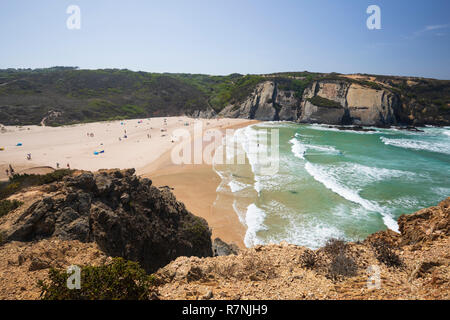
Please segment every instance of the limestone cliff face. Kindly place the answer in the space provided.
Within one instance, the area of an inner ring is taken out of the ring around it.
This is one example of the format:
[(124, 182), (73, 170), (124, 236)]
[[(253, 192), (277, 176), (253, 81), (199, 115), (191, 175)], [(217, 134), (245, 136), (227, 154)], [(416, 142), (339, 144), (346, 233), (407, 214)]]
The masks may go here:
[(299, 104), (299, 100), (294, 96), (294, 92), (290, 91), (278, 90), (276, 82), (271, 81), (267, 81), (258, 84), (252, 94), (243, 102), (239, 104), (226, 106), (220, 113), (220, 116), (235, 118), (239, 118), (254, 119), (266, 121), (279, 120), (297, 120), (297, 111)]
[[(252, 94), (242, 103), (227, 106), (219, 115), (224, 117), (253, 119), (270, 121), (275, 120), (297, 121), (304, 123), (321, 123), (337, 125), (347, 124), (362, 125), (392, 125), (397, 123), (395, 114), (399, 105), (398, 98), (392, 93), (384, 89), (380, 90), (375, 89), (350, 82), (337, 80), (325, 80), (314, 82), (306, 88), (301, 99), (297, 98), (294, 91), (279, 90), (276, 82), (268, 81), (258, 84)], [(311, 100), (315, 97), (320, 97), (337, 103), (337, 106), (315, 105)]]
[[(343, 81), (317, 81), (305, 90), (301, 105), (301, 113), (298, 122), (309, 123), (342, 124), (367, 125), (389, 125), (396, 124), (395, 112), (398, 105), (398, 101), (395, 95), (385, 90), (378, 90)], [(338, 103), (341, 107), (318, 106), (313, 104), (310, 100), (315, 97), (321, 97)]]

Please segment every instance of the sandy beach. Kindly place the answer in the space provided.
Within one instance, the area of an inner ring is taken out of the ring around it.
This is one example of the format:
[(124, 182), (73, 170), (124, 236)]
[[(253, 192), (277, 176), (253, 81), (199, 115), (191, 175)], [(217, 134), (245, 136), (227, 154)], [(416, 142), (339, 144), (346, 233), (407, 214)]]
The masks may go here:
[[(171, 156), (172, 149), (182, 142), (177, 130), (182, 129), (188, 130), (192, 140), (200, 140), (203, 145), (202, 137), (205, 132), (212, 129), (220, 129), (223, 133), (225, 129), (236, 129), (256, 122), (243, 119), (194, 119), (186, 117), (166, 117), (92, 123), (58, 127), (24, 126), (7, 126), (2, 128), (0, 137), (0, 174), (0, 180), (7, 180), (6, 171), (11, 163), (16, 173), (48, 173), (58, 168), (68, 168), (95, 171), (100, 169), (117, 168), (123, 169), (132, 167), (137, 170), (137, 174), (152, 179), (155, 186), (170, 186), (179, 201), (184, 202), (188, 210), (207, 220), (213, 232), (213, 238), (218, 237), (227, 242), (233, 242), (242, 248), (246, 227), (242, 225), (232, 207), (232, 200), (216, 202), (216, 189), (220, 182), (220, 178), (208, 164), (184, 165), (174, 165)], [(193, 130), (201, 124), (202, 131)], [(29, 153), (32, 159), (26, 159)]]

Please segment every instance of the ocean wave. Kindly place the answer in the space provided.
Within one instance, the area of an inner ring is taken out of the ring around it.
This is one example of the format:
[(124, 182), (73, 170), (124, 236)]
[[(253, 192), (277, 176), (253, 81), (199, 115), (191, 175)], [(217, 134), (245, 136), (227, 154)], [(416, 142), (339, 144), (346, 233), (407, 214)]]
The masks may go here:
[(297, 158), (305, 160), (304, 155), (304, 154), (306, 151), (306, 147), (300, 141), (295, 138), (293, 138), (289, 141), (292, 145), (291, 150), (292, 152)]
[(308, 150), (309, 149), (312, 149), (319, 152), (331, 154), (340, 154), (341, 152), (334, 147), (332, 146), (327, 146), (311, 145), (307, 145)]
[(253, 128), (257, 125), (251, 125), (237, 130), (235, 133), (235, 138), (243, 149), (248, 160), (254, 176), (254, 188), (259, 195), (262, 190), (261, 180), (270, 173), (274, 172), (276, 168), (276, 164), (279, 164), (279, 154), (274, 155), (271, 150), (270, 154), (267, 146), (269, 135), (267, 130), (257, 130)]
[(360, 131), (352, 130), (350, 126), (347, 130), (341, 130), (336, 127), (330, 125), (316, 124), (310, 124), (312, 125), (308, 125), (308, 129), (311, 129), (323, 131), (329, 131), (346, 133), (363, 134), (379, 134), (381, 133), (378, 129), (372, 128), (376, 131)]
[(299, 138), (304, 137), (299, 134), (295, 134), (295, 137), (288, 141), (292, 145), (291, 148), (292, 153), (298, 158), (303, 160), (305, 159), (305, 155), (309, 149), (313, 150), (316, 152), (330, 154), (341, 154), (341, 152), (334, 147), (332, 146), (322, 145), (318, 145), (302, 143), (299, 139)]
[(245, 215), (245, 222), (247, 229), (244, 239), (244, 244), (249, 248), (259, 244), (263, 244), (262, 240), (258, 238), (257, 233), (258, 232), (263, 230), (267, 230), (267, 228), (264, 224), (264, 222), (266, 215), (265, 211), (258, 207), (254, 204), (250, 204), (247, 208), (247, 211)]
[(399, 170), (376, 167), (371, 167), (356, 163), (346, 163), (338, 165), (330, 166), (330, 170), (336, 179), (344, 179), (349, 182), (351, 182), (355, 185), (364, 186), (370, 183), (376, 182), (378, 181), (389, 180), (393, 178), (405, 178), (409, 179), (417, 177), (414, 172)]
[(428, 151), (439, 153), (450, 154), (450, 142), (425, 141), (421, 140), (403, 139), (396, 139), (384, 137), (380, 137), (381, 141), (386, 145), (389, 145), (401, 148)]
[(383, 217), (383, 221), (388, 228), (397, 232), (398, 232), (398, 225), (397, 223), (384, 208), (373, 202), (365, 199), (360, 196), (358, 192), (340, 184), (336, 179), (320, 166), (308, 162), (305, 164), (305, 168), (310, 175), (317, 181), (323, 184), (327, 188), (337, 194), (349, 201), (359, 204), (367, 210), (380, 213)]
[(334, 226), (326, 224), (317, 220), (312, 220), (308, 221), (293, 221), (284, 232), (278, 235), (273, 236), (266, 240), (266, 243), (278, 243), (282, 241), (286, 241), (289, 243), (301, 246), (305, 246), (311, 249), (317, 249), (325, 245), (327, 240), (333, 238), (346, 239), (344, 232), (343, 232)]

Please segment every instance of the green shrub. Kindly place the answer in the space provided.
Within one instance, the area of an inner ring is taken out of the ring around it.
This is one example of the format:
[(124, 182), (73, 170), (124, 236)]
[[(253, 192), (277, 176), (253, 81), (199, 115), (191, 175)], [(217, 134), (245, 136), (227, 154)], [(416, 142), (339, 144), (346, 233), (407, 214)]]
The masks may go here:
[(0, 203), (0, 217), (4, 216), (5, 215), (19, 207), (23, 204), (23, 202), (16, 200), (11, 200), (13, 201), (7, 200), (1, 200)]
[(81, 289), (67, 289), (67, 280), (69, 276), (65, 270), (50, 269), (49, 274), (49, 279), (47, 282), (39, 281), (38, 286), (41, 290), (41, 300), (149, 300), (154, 290), (155, 278), (151, 275), (147, 275), (144, 269), (141, 268), (138, 263), (124, 260), (123, 258), (114, 258), (111, 264), (96, 267), (92, 266), (85, 266), (81, 268)]
[(319, 107), (332, 108), (342, 108), (342, 105), (338, 102), (331, 100), (319, 96), (315, 96), (312, 98), (308, 99), (308, 101), (314, 105)]
[(61, 169), (47, 174), (42, 175), (30, 174), (17, 174), (10, 178), (8, 183), (0, 188), (0, 200), (4, 199), (17, 192), (27, 187), (48, 184), (53, 182), (60, 181), (66, 176), (72, 174), (72, 170), (65, 169)]

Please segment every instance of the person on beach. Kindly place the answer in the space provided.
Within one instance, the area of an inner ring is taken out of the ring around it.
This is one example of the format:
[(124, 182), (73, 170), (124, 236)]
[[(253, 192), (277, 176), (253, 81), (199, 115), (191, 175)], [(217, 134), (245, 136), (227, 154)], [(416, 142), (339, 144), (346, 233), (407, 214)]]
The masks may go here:
[(31, 160), (32, 159), (31, 154), (32, 153), (28, 153), (27, 156), (27, 160)]
[(71, 164), (67, 163), (67, 167), (70, 171), (70, 165)]
[(9, 165), (9, 169), (11, 176), (14, 176), (15, 171), (14, 170), (12, 166), (11, 165), (10, 163)]
[(4, 170), (6, 171), (6, 176), (9, 176), (9, 170), (8, 169)]
[(57, 161), (56, 166), (58, 170), (60, 167), (60, 165)]

